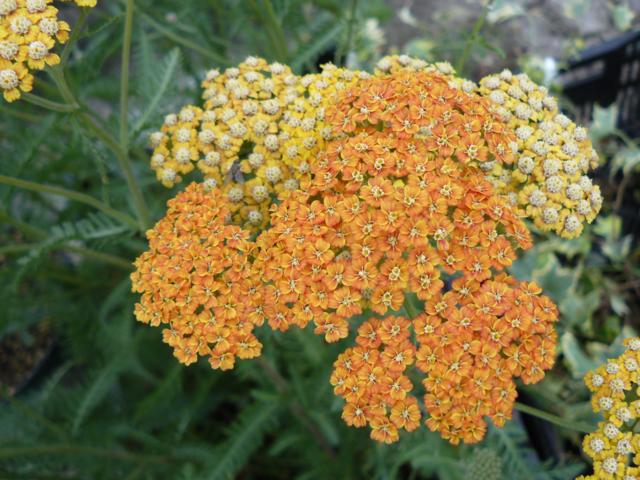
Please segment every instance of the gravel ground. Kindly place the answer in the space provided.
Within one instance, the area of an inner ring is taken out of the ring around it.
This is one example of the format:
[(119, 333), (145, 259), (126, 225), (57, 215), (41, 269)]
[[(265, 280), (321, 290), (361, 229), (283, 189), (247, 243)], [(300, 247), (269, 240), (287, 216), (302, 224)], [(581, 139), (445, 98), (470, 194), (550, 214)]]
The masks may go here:
[[(575, 39), (581, 38), (586, 46), (599, 43), (620, 33), (615, 27), (611, 13), (611, 1), (601, 0), (565, 0), (505, 1), (494, 1), (497, 6), (509, 4), (515, 7), (494, 9), (482, 33), (493, 44), (499, 46), (505, 51), (507, 58), (503, 60), (498, 55), (490, 54), (476, 57), (478, 73), (504, 66), (514, 66), (517, 59), (527, 55), (550, 57), (560, 60), (567, 58), (576, 48)], [(481, 13), (484, 1), (474, 0), (388, 0), (394, 11), (394, 18), (386, 26), (386, 35), (389, 47), (401, 50), (413, 39), (420, 37), (433, 41), (445, 48), (435, 51), (438, 57), (455, 58), (460, 47), (459, 40), (465, 36)], [(636, 15), (636, 27), (640, 16), (640, 0), (627, 0), (626, 4)], [(576, 9), (572, 15), (571, 6), (581, 3), (588, 5), (581, 11)], [(414, 18), (413, 26), (406, 22), (407, 12)], [(509, 18), (509, 11), (517, 13)], [(500, 18), (496, 18), (500, 14), (507, 14)], [(619, 5), (626, 2), (614, 2)]]

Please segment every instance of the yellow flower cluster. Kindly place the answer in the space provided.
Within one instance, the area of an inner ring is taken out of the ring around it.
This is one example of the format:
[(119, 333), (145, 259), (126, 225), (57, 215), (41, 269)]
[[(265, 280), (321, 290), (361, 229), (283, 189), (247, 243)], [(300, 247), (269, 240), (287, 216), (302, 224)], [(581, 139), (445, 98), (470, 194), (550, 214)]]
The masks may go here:
[(640, 417), (640, 401), (638, 397), (640, 381), (640, 338), (625, 339), (626, 351), (619, 357), (611, 360), (586, 376), (584, 381), (593, 393), (592, 405), (595, 412), (601, 412), (605, 420), (599, 423), (597, 430), (584, 438), (583, 447), (586, 454), (594, 461), (594, 475), (582, 476), (576, 480), (640, 480), (640, 434), (634, 431), (634, 427)]
[(558, 111), (556, 100), (548, 94), (546, 88), (538, 86), (524, 73), (514, 75), (508, 69), (499, 74), (487, 76), (480, 81), (479, 93), (491, 100), (497, 113), (513, 128), (517, 137), (517, 162), (511, 166), (495, 165), (489, 172), (500, 190), (510, 198), (513, 203), (543, 231), (552, 231), (566, 238), (574, 238), (582, 232), (584, 222), (592, 222), (602, 205), (602, 197), (598, 186), (594, 186), (587, 173), (598, 165), (598, 157), (589, 140), (586, 129), (578, 126)]
[(261, 58), (249, 57), (242, 63), (221, 73), (217, 70), (209, 70), (203, 83), (203, 108), (188, 105), (177, 114), (167, 115), (161, 131), (151, 134), (151, 144), (154, 150), (150, 164), (165, 187), (171, 187), (196, 167), (203, 173), (205, 186), (209, 189), (219, 187), (224, 190), (229, 200), (234, 222), (253, 231), (268, 223), (268, 209), (275, 197), (298, 189), (301, 181), (310, 179), (310, 162), (322, 148), (329, 132), (324, 125), (324, 109), (336, 93), (357, 81), (363, 75), (328, 65), (320, 73), (301, 77), (294, 75), (288, 67), (278, 63), (269, 64)]
[[(33, 78), (32, 71), (42, 70), (47, 66), (57, 65), (60, 61), (60, 57), (52, 51), (57, 44), (63, 44), (67, 41), (70, 29), (68, 24), (58, 19), (58, 9), (52, 5), (53, 0), (0, 0), (0, 89), (8, 102), (12, 102), (20, 98), (22, 92), (30, 92), (33, 87)], [(79, 6), (94, 7), (97, 0), (75, 0)]]

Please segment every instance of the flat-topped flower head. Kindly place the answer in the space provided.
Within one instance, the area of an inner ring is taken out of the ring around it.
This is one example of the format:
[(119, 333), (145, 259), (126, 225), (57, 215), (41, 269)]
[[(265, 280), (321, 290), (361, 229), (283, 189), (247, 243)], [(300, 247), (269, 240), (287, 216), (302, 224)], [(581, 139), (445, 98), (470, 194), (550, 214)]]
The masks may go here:
[(264, 322), (258, 309), (262, 293), (259, 278), (250, 267), (251, 244), (247, 232), (227, 222), (230, 212), (226, 198), (220, 190), (214, 189), (207, 192), (202, 184), (193, 184), (168, 202), (168, 213), (147, 234), (150, 248), (136, 260), (132, 280), (133, 290), (140, 293), (141, 297), (135, 308), (135, 315), (139, 321), (155, 326), (163, 326), (163, 341), (171, 346), (177, 359), (187, 365), (196, 361), (199, 356), (207, 357), (213, 369), (232, 369), (236, 359), (253, 358), (261, 354), (261, 344), (253, 334), (253, 329)]
[(615, 359), (610, 359), (603, 365), (586, 375), (585, 382), (592, 394), (591, 402), (594, 412), (601, 414), (605, 419), (598, 424), (597, 430), (585, 436), (583, 442), (583, 450), (593, 461), (594, 475), (579, 476), (577, 480), (618, 479), (640, 479), (640, 471), (638, 457), (640, 442), (640, 435), (634, 429), (635, 424), (640, 415), (640, 401), (638, 400), (640, 364), (640, 338), (629, 338), (624, 341), (625, 349), (624, 353)]
[[(518, 281), (505, 272), (521, 250), (532, 247), (531, 235), (522, 218), (529, 217), (540, 227), (569, 237), (579, 234), (584, 221), (592, 220), (601, 202), (599, 191), (584, 173), (592, 166), (586, 132), (558, 113), (554, 100), (527, 78), (506, 72), (482, 80), (480, 86), (457, 77), (449, 63), (429, 64), (403, 55), (381, 59), (374, 75), (324, 65), (320, 73), (299, 77), (281, 64), (250, 57), (237, 67), (207, 72), (202, 103), (167, 116), (161, 130), (151, 135), (152, 165), (162, 183), (170, 187), (197, 168), (205, 180), (177, 197), (162, 221), (149, 234), (151, 249), (138, 259), (133, 288), (143, 294), (136, 311), (139, 320), (154, 324), (169, 323), (165, 336), (182, 362), (191, 363), (200, 355), (210, 355), (213, 368), (231, 368), (236, 357), (249, 358), (260, 353), (260, 344), (251, 331), (263, 322), (278, 331), (311, 325), (328, 342), (337, 342), (357, 328), (356, 342), (337, 358), (331, 380), (335, 393), (344, 399), (342, 418), (353, 427), (368, 427), (374, 440), (390, 443), (423, 424), (454, 444), (479, 442), (485, 435), (488, 420), (500, 428), (510, 418), (517, 394), (515, 379), (528, 384), (540, 381), (555, 359), (557, 308), (536, 283)], [(631, 447), (619, 432), (638, 406), (617, 407), (629, 384), (626, 378), (610, 378), (601, 372), (589, 379), (590, 385), (610, 389), (593, 404), (603, 411), (615, 411), (600, 436), (589, 442), (590, 452), (601, 452), (616, 438), (616, 451), (629, 453)], [(623, 468), (617, 458), (606, 457), (597, 471), (615, 475)], [(605, 368), (607, 375), (618, 375), (621, 366), (613, 363)], [(0, 54), (13, 55), (12, 45), (3, 45)], [(628, 359), (624, 368), (634, 370), (638, 360)]]
[[(54, 51), (59, 44), (64, 44), (68, 39), (70, 27), (67, 23), (58, 18), (58, 10), (53, 4), (53, 0), (0, 0), (0, 60), (2, 67), (0, 77), (0, 90), (7, 101), (11, 102), (20, 98), (22, 92), (28, 92), (32, 90), (33, 78), (31, 72), (42, 70), (48, 66), (54, 66), (60, 63), (60, 58)], [(95, 2), (85, 0), (83, 6), (95, 6)]]
[(520, 211), (533, 220), (536, 226), (544, 231), (553, 231), (564, 238), (573, 238), (581, 234), (584, 223), (591, 223), (601, 208), (602, 198), (598, 185), (593, 185), (587, 174), (598, 165), (598, 157), (589, 140), (586, 129), (577, 125), (559, 112), (557, 102), (544, 87), (537, 86), (525, 73), (514, 74), (506, 70), (499, 74), (487, 76), (480, 81), (479, 93), (491, 101), (495, 112), (515, 130), (518, 160), (510, 166), (497, 165), (489, 172), (499, 191), (508, 195)]
[(203, 84), (203, 107), (187, 106), (180, 113), (169, 115), (160, 131), (152, 134), (150, 140), (154, 150), (151, 159), (151, 166), (156, 172), (158, 179), (169, 188), (181, 181), (183, 176), (197, 168), (202, 174), (206, 188), (220, 187), (227, 196), (234, 223), (255, 232), (267, 224), (269, 207), (278, 194), (298, 188), (301, 175), (308, 175), (308, 169), (300, 173), (296, 163), (283, 161), (282, 147), (288, 136), (281, 126), (286, 111), (301, 94), (300, 78), (292, 74), (289, 68), (278, 63), (270, 64), (260, 58), (248, 57), (244, 62), (223, 72), (212, 70), (207, 73)]
[[(416, 296), (423, 311), (412, 322), (390, 315), (379, 324), (364, 323), (359, 346), (344, 353), (353, 365), (353, 355), (364, 357), (364, 369), (332, 380), (338, 394), (346, 399), (344, 418), (355, 426), (370, 425), (373, 438), (388, 442), (396, 440), (399, 426), (394, 419), (388, 384), (399, 380), (408, 393), (413, 389), (401, 376), (388, 376), (395, 367), (399, 373), (413, 364), (424, 373), (428, 426), (453, 442), (479, 442), (486, 428), (482, 416), (488, 416), (499, 426), (510, 417), (515, 394), (514, 376), (530, 383), (539, 381), (553, 362), (555, 307), (534, 284), (519, 283), (501, 272), (515, 260), (517, 249), (531, 247), (528, 231), (505, 198), (496, 193), (481, 167), (485, 162), (508, 163), (513, 159), (507, 145), (513, 139), (507, 127), (491, 113), (487, 101), (450, 85), (451, 78), (439, 72), (401, 72), (364, 80), (345, 90), (325, 115), (333, 132), (321, 157), (311, 168), (313, 178), (272, 210), (270, 229), (259, 236), (256, 265), (267, 285), (266, 315), (272, 328), (282, 330), (314, 322), (316, 332), (332, 343), (348, 336), (350, 319), (368, 310), (382, 316), (402, 311), (409, 292)], [(411, 407), (409, 429), (417, 421)], [(364, 389), (363, 375), (374, 383)], [(484, 389), (492, 395), (481, 398)]]

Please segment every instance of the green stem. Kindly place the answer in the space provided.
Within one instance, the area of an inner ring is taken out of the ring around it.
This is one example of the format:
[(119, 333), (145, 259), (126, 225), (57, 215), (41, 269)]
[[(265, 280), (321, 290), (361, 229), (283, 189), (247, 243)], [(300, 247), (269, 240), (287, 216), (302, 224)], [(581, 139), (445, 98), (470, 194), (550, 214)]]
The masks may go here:
[(84, 112), (79, 112), (78, 116), (81, 121), (82, 125), (86, 126), (99, 139), (118, 157), (125, 155), (115, 137), (97, 123), (91, 116)]
[[(68, 245), (61, 245), (59, 249), (78, 254), (88, 258), (94, 259), (104, 263), (109, 264), (128, 271), (133, 269), (132, 263), (120, 257), (102, 252), (93, 250), (83, 247)], [(39, 246), (38, 244), (16, 244), (14, 245), (8, 245), (4, 247), (0, 247), (0, 255), (5, 255), (15, 253), (22, 253), (27, 252)]]
[(34, 105), (54, 111), (64, 113), (74, 112), (80, 108), (77, 104), (65, 104), (52, 101), (31, 93), (23, 93), (22, 98), (28, 102)]
[(122, 58), (121, 66), (120, 83), (120, 144), (121, 148), (124, 152), (128, 152), (128, 106), (129, 84), (129, 72), (131, 56), (131, 49), (133, 22), (134, 4), (134, 0), (126, 0), (126, 6), (125, 21), (123, 37)]
[(583, 433), (589, 433), (594, 430), (593, 426), (585, 423), (568, 421), (557, 416), (522, 403), (516, 402), (514, 405), (515, 409), (527, 414), (540, 418), (558, 426), (571, 430)]
[(32, 114), (16, 110), (0, 105), (0, 112), (1, 112), (19, 119), (30, 122), (35, 123), (39, 122), (42, 120), (41, 116), (33, 115)]
[(349, 15), (347, 26), (347, 33), (346, 38), (344, 43), (340, 45), (336, 52), (335, 61), (336, 65), (342, 65), (345, 57), (351, 49), (352, 44), (353, 40), (353, 34), (355, 26), (357, 8), (358, 6), (358, 0), (351, 0)]
[(271, 0), (264, 0), (267, 17), (267, 27), (272, 30), (272, 34), (275, 40), (276, 51), (282, 62), (287, 61), (288, 57), (288, 50), (286, 42), (286, 38), (281, 24), (276, 15)]
[(29, 251), (37, 245), (27, 244), (15, 244), (13, 245), (7, 245), (0, 248), (0, 256), (13, 254), (16, 253), (20, 254)]
[[(320, 447), (329, 458), (335, 458), (335, 454), (329, 442), (307, 414), (304, 408), (297, 401), (293, 400), (288, 403), (291, 411), (309, 431)], [(262, 357), (259, 357), (257, 361), (260, 366), (263, 370), (267, 377), (271, 380), (279, 394), (288, 399), (290, 390), (286, 380), (280, 374), (271, 364)]]
[(456, 65), (456, 70), (459, 75), (463, 75), (463, 70), (468, 59), (469, 58), (472, 46), (475, 44), (479, 34), (486, 20), (488, 13), (492, 6), (494, 0), (489, 0), (483, 8), (482, 14), (480, 16), (476, 21), (470, 34), (465, 43), (463, 52)]
[(140, 221), (140, 226), (143, 231), (149, 228), (150, 222), (149, 213), (141, 190), (134, 176), (131, 165), (129, 155), (128, 122), (129, 71), (131, 58), (131, 49), (133, 25), (134, 0), (127, 0), (126, 5), (125, 25), (123, 36), (123, 43), (121, 73), (120, 96), (120, 140), (119, 144), (120, 148), (117, 157), (120, 166), (124, 173), (138, 213)]
[(123, 258), (110, 254), (78, 246), (65, 245), (61, 248), (67, 251), (81, 255), (87, 258), (93, 259), (129, 271), (133, 270), (133, 266), (131, 262)]
[[(139, 219), (138, 228), (143, 232), (147, 230), (150, 224), (149, 215), (142, 192), (134, 175), (129, 159), (128, 152), (124, 150), (115, 138), (98, 124), (86, 111), (78, 111), (77, 114), (82, 124), (89, 128), (115, 155), (120, 168), (124, 175), (135, 206), (138, 214)], [(57, 85), (63, 97), (69, 102), (78, 103), (67, 84), (63, 70), (55, 69), (49, 72)]]
[(111, 450), (83, 445), (63, 444), (55, 444), (30, 447), (18, 447), (0, 448), (0, 458), (29, 457), (37, 457), (43, 455), (84, 455), (114, 460), (143, 462), (157, 464), (165, 464), (170, 463), (170, 459), (160, 455), (150, 455), (134, 453), (122, 450)]
[(406, 311), (409, 318), (411, 319), (415, 319), (418, 315), (419, 314), (415, 309), (412, 303), (409, 299), (405, 297), (404, 303), (404, 307)]
[(167, 28), (147, 14), (143, 12), (138, 8), (140, 15), (144, 20), (148, 24), (159, 33), (176, 43), (196, 52), (207, 58), (211, 59), (219, 65), (226, 66), (230, 64), (229, 60), (222, 56), (196, 43), (189, 40)]
[(69, 103), (79, 105), (79, 103), (71, 91), (67, 83), (61, 66), (56, 67), (56, 68), (49, 70), (49, 75), (50, 75), (63, 98)]
[(254, 10), (261, 19), (265, 26), (265, 28), (275, 51), (276, 59), (282, 62), (286, 62), (288, 59), (288, 50), (286, 42), (286, 38), (281, 24), (276, 15), (272, 4), (270, 0), (263, 0), (262, 5), (258, 5), (257, 0), (251, 0), (251, 3)]
[(42, 184), (3, 175), (0, 175), (0, 183), (17, 187), (41, 193), (47, 193), (60, 196), (91, 206), (120, 221), (137, 229), (138, 224), (134, 218), (103, 203), (99, 200), (89, 195), (60, 187)]
[(48, 235), (46, 231), (37, 227), (32, 226), (26, 223), (16, 219), (8, 215), (4, 210), (0, 209), (0, 221), (8, 224), (12, 226), (16, 229), (24, 234), (29, 237), (39, 238), (43, 238)]
[(66, 65), (70, 56), (73, 44), (77, 41), (84, 26), (89, 12), (89, 8), (81, 8), (80, 13), (78, 19), (71, 32), (70, 38), (66, 44), (61, 54), (61, 65)]

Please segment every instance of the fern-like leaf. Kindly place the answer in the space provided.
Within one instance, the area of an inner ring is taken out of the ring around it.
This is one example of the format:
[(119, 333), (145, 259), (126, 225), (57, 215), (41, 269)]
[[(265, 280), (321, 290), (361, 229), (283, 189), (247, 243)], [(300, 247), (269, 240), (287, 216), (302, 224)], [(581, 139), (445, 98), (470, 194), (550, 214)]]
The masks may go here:
[(229, 430), (229, 439), (217, 448), (218, 453), (215, 458), (211, 471), (206, 475), (207, 480), (226, 480), (234, 477), (247, 463), (250, 457), (260, 446), (264, 436), (268, 430), (276, 425), (275, 419), (280, 408), (280, 404), (276, 402), (257, 402), (243, 410)]
[(108, 364), (100, 370), (91, 382), (89, 387), (83, 395), (76, 409), (75, 416), (72, 423), (72, 434), (76, 437), (83, 423), (88, 416), (103, 400), (113, 385), (119, 371), (122, 365), (120, 361), (116, 360)]
[(527, 456), (536, 454), (523, 445), (526, 441), (526, 436), (521, 428), (517, 426), (512, 422), (507, 422), (503, 428), (496, 428), (490, 425), (489, 436), (489, 443), (500, 455), (503, 461), (504, 469), (504, 473), (510, 478), (517, 480), (533, 480), (529, 462), (527, 462)]
[(103, 240), (107, 238), (124, 234), (131, 233), (130, 228), (116, 222), (112, 219), (104, 214), (100, 213), (91, 213), (88, 217), (75, 222), (66, 222), (60, 225), (54, 226), (51, 230), (51, 240), (80, 240), (84, 241), (99, 240)]
[(148, 46), (146, 47), (141, 47), (144, 69), (141, 81), (141, 92), (146, 99), (145, 103), (147, 107), (135, 123), (130, 134), (134, 136), (144, 128), (151, 116), (155, 114), (163, 99), (166, 99), (166, 93), (180, 68), (181, 62), (181, 54), (179, 49), (175, 48), (168, 53), (161, 62), (156, 62), (152, 61), (152, 55)]

